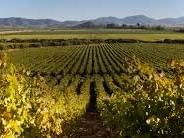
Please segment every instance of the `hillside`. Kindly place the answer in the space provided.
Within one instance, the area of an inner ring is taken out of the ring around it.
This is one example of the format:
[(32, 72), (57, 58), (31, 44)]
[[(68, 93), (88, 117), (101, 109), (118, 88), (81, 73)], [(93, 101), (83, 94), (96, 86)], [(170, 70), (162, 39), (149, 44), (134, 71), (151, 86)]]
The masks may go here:
[(18, 18), (14, 17), (8, 18), (0, 18), (0, 27), (19, 27), (34, 28), (38, 28), (57, 27), (80, 27), (80, 28), (84, 26), (84, 27), (98, 26), (105, 26), (108, 24), (120, 24), (118, 25), (126, 24), (133, 25), (139, 23), (145, 25), (160, 25), (175, 26), (179, 26), (184, 25), (184, 17), (175, 18), (171, 18), (157, 19), (151, 18), (144, 15), (138, 15), (134, 16), (130, 16), (123, 18), (118, 18), (110, 16), (111, 17), (103, 17), (95, 19), (90, 20), (74, 21), (76, 20), (70, 21), (63, 21), (63, 22), (51, 19), (34, 19)]

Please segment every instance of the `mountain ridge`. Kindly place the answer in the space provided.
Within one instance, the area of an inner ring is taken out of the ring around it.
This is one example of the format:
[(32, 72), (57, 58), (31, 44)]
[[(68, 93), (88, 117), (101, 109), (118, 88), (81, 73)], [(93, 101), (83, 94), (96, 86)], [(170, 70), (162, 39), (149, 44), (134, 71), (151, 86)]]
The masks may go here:
[(117, 24), (121, 25), (123, 24), (134, 25), (138, 23), (144, 25), (160, 25), (171, 26), (184, 25), (184, 16), (176, 18), (168, 18), (156, 19), (143, 15), (135, 15), (133, 16), (129, 16), (122, 18), (118, 18), (113, 16), (96, 18), (96, 19), (87, 20), (75, 21), (76, 20), (59, 21), (52, 19), (32, 19), (17, 17), (4, 18), (0, 18), (0, 27), (31, 27), (35, 28), (54, 27), (68, 27), (83, 26), (83, 24), (85, 24), (89, 25), (89, 23), (92, 25), (104, 26), (108, 24)]

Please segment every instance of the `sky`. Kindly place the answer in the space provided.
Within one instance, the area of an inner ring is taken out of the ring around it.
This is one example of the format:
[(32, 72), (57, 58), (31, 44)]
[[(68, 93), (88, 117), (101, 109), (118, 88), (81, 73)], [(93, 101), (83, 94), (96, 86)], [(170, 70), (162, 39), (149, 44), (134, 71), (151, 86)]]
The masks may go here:
[(96, 18), (101, 17), (113, 16), (121, 18), (128, 16), (135, 15), (144, 15), (158, 19), (162, 18), (171, 17), (177, 17), (184, 16), (184, 0), (0, 0), (0, 18), (13, 17), (18, 17), (31, 18), (35, 19), (44, 18), (55, 19), (60, 21), (69, 20), (77, 20), (92, 19)]

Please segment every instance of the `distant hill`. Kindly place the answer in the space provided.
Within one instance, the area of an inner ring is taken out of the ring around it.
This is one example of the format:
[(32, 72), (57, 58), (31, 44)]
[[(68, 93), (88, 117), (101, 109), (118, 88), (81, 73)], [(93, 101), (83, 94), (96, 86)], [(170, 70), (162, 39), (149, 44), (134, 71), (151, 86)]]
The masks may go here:
[(181, 17), (177, 18), (167, 18), (158, 20), (158, 21), (160, 24), (171, 25), (184, 25), (184, 17)]
[(64, 27), (70, 27), (77, 26), (86, 22), (89, 22), (87, 21), (63, 21), (65, 22), (60, 22), (60, 25)]
[(32, 19), (18, 18), (13, 17), (9, 18), (0, 18), (0, 26), (3, 27), (37, 27), (35, 28), (40, 27), (49, 27), (60, 26), (61, 22), (55, 20), (49, 19)]
[(121, 22), (122, 24), (121, 19), (114, 17), (110, 17), (112, 16), (108, 17), (104, 17), (98, 18), (94, 20), (92, 20), (90, 21), (97, 25), (101, 25), (112, 24), (121, 24)]
[(135, 16), (130, 16), (120, 19), (121, 18), (111, 17), (104, 17), (93, 20), (91, 21), (95, 24), (99, 25), (114, 24), (126, 24), (133, 25), (138, 23), (143, 24), (151, 24), (149, 25), (157, 24), (157, 21), (154, 19), (147, 17), (143, 15), (139, 15)]
[(108, 24), (115, 24), (120, 25), (125, 24), (130, 25), (134, 25), (138, 23), (142, 25), (156, 25), (173, 26), (182, 26), (180, 25), (184, 26), (184, 17), (175, 18), (171, 18), (157, 19), (151, 18), (144, 15), (137, 15), (135, 16), (130, 16), (123, 18), (110, 17), (106, 17), (98, 18), (94, 20), (90, 20), (90, 22), (96, 25), (99, 25), (104, 26)]
[(96, 22), (91, 21), (87, 21), (87, 22), (82, 23), (73, 27), (78, 28), (94, 28), (101, 27), (103, 25), (99, 24), (94, 23)]
[(149, 25), (147, 24), (153, 25), (160, 24), (157, 22), (158, 21), (154, 19), (143, 15), (139, 15), (135, 16), (132, 16), (126, 17), (122, 19), (121, 18), (121, 23), (124, 24), (135, 24), (139, 23), (145, 25)]
[(152, 18), (142, 15), (137, 15), (135, 16), (130, 16), (123, 18), (118, 18), (110, 16), (111, 17), (103, 17), (91, 20), (75, 21), (65, 21), (63, 22), (50, 19), (33, 19), (17, 18), (13, 17), (9, 18), (0, 18), (0, 27), (32, 27), (36, 28), (55, 27), (69, 27), (90, 28), (96, 26), (105, 26), (108, 24), (116, 24), (121, 25), (123, 24), (134, 25), (138, 23), (144, 25), (165, 25), (172, 26), (183, 25), (184, 27), (184, 17), (174, 18), (156, 19)]

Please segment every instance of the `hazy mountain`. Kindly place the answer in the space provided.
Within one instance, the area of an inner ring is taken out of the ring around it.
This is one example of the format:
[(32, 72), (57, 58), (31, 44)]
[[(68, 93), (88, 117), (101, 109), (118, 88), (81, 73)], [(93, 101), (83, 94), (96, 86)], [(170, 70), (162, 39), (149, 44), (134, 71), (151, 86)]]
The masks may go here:
[(115, 17), (109, 16), (111, 17), (104, 17), (98, 18), (94, 20), (91, 20), (94, 24), (99, 25), (113, 24), (121, 24), (121, 22), (122, 24), (121, 19)]
[(58, 26), (62, 23), (60, 22), (55, 20), (49, 19), (32, 19), (18, 18), (13, 17), (9, 18), (0, 18), (0, 26), (9, 27), (49, 27)]
[(88, 21), (63, 21), (65, 22), (60, 22), (60, 25), (66, 27), (68, 27), (77, 26), (86, 22)]
[(97, 26), (104, 26), (108, 24), (127, 24), (131, 25), (139, 23), (145, 25), (168, 25), (173, 26), (180, 25), (184, 25), (184, 17), (174, 18), (156, 19), (152, 18), (142, 15), (137, 15), (135, 16), (129, 16), (124, 18), (108, 17), (103, 17), (91, 20), (77, 21), (65, 21), (63, 22), (50, 19), (33, 19), (17, 18), (13, 17), (9, 18), (0, 18), (0, 27), (33, 27), (37, 28), (37, 27), (41, 28), (48, 27), (92, 27), (96, 25)]
[(130, 16), (120, 19), (121, 18), (111, 17), (105, 17), (99, 18), (95, 20), (92, 20), (93, 23), (99, 25), (114, 24), (126, 24), (133, 25), (138, 23), (143, 24), (149, 24), (154, 25), (152, 24), (157, 24), (157, 20), (153, 19), (143, 15), (137, 15), (135, 16)]
[(138, 15), (134, 16), (130, 16), (120, 19), (122, 18), (110, 17), (106, 17), (98, 18), (94, 20), (92, 20), (90, 21), (94, 23), (92, 24), (104, 26), (104, 25), (111, 24), (123, 25), (122, 24), (134, 25), (138, 23), (144, 25), (167, 25), (171, 26), (184, 25), (184, 17), (177, 18), (173, 18), (157, 19), (152, 18), (142, 15)]
[(88, 21), (86, 22), (85, 22), (75, 26), (77, 28), (94, 28), (98, 26), (97, 24), (96, 24), (92, 21)]
[(157, 20), (154, 19), (143, 15), (135, 15), (137, 16), (132, 16), (126, 17), (122, 19), (121, 18), (121, 23), (124, 24), (130, 24), (134, 25), (138, 23), (146, 25), (148, 24), (153, 25), (158, 24)]
[(181, 17), (177, 18), (167, 18), (158, 20), (158, 21), (160, 24), (169, 25), (184, 25), (184, 17)]

